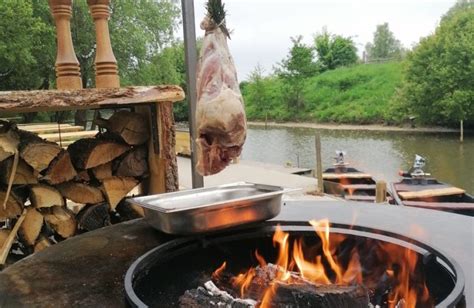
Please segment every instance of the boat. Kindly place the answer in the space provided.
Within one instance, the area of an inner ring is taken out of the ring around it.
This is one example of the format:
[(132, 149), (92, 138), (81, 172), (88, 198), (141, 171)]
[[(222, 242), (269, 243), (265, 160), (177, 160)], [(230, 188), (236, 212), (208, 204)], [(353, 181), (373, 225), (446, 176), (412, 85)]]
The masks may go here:
[(444, 183), (440, 182), (430, 174), (422, 171), (426, 163), (426, 159), (416, 154), (413, 166), (408, 172), (400, 171), (402, 178), (400, 182), (390, 184), (390, 188), (393, 196), (393, 203), (398, 205), (424, 208), (452, 212), (465, 215), (474, 216), (474, 197), (470, 195), (463, 189)]
[[(333, 195), (338, 196), (350, 201), (371, 202), (375, 202), (376, 196), (376, 182), (372, 175), (367, 173), (362, 172), (346, 163), (344, 159), (346, 154), (344, 151), (336, 151), (335, 162), (332, 167), (325, 170), (322, 175), (323, 179), (324, 192)], [(391, 198), (390, 194), (387, 193), (387, 200)]]

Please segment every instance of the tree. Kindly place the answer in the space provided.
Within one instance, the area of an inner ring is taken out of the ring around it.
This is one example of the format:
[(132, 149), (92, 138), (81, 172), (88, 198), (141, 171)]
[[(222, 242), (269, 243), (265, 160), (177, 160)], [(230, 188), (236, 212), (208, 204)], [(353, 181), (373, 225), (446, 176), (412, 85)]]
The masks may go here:
[(31, 1), (7, 0), (0, 2), (0, 90), (9, 90), (13, 89), (24, 90), (43, 88), (49, 87), (49, 80), (50, 76), (53, 71), (54, 63), (45, 64), (42, 62), (52, 60), (49, 56), (54, 51), (54, 34), (48, 24), (35, 15), (43, 12), (35, 11)]
[(357, 62), (357, 49), (354, 43), (350, 37), (345, 37), (338, 35), (332, 35), (324, 29), (323, 32), (315, 36), (315, 48), (317, 53), (319, 66), (322, 71), (331, 70), (341, 66), (348, 66)]
[(251, 103), (254, 107), (256, 112), (260, 113), (264, 113), (268, 111), (268, 105), (266, 99), (267, 98), (266, 87), (264, 80), (264, 71), (263, 67), (258, 63), (254, 70), (250, 73), (249, 78), (249, 83), (246, 89), (247, 98)]
[(433, 124), (453, 124), (460, 120), (474, 122), (474, 6), (472, 5), (447, 15), (441, 22), (434, 34), (422, 39), (417, 47), (408, 57), (405, 81), (401, 89), (399, 98), (409, 111), (417, 114), (421, 122)]
[(367, 44), (365, 48), (368, 59), (371, 60), (388, 59), (401, 57), (402, 53), (402, 47), (400, 41), (396, 39), (392, 31), (390, 31), (388, 23), (384, 23), (380, 25), (377, 25), (376, 30), (374, 33), (373, 42)]
[(275, 71), (278, 76), (284, 80), (287, 105), (288, 110), (295, 111), (301, 110), (304, 106), (304, 101), (302, 95), (302, 91), (304, 87), (304, 83), (305, 79), (316, 74), (318, 70), (317, 66), (314, 60), (314, 49), (305, 45), (302, 41), (303, 37), (301, 36), (291, 38), (293, 45), (290, 49), (290, 51), (286, 58), (279, 64)]

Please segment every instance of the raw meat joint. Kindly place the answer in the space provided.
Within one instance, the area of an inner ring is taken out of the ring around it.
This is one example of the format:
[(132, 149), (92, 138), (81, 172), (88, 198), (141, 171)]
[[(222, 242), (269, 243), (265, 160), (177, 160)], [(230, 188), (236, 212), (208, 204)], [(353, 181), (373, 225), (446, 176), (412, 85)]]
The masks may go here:
[(246, 136), (246, 119), (243, 102), (238, 83), (236, 70), (226, 42), (229, 34), (225, 24), (225, 10), (221, 0), (209, 0), (207, 4), (208, 14), (202, 22), (200, 27), (206, 31), (199, 59), (197, 81), (197, 99), (196, 120), (198, 137), (196, 141), (198, 153), (197, 169), (200, 174), (205, 176), (217, 173), (224, 169), (232, 160), (240, 155)]

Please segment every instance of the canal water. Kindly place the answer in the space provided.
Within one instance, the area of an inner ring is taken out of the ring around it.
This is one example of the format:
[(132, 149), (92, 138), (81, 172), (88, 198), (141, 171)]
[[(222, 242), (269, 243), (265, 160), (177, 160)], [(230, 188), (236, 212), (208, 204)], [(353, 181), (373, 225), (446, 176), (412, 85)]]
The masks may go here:
[[(429, 172), (439, 180), (464, 189), (469, 193), (474, 194), (474, 136), (465, 136), (464, 143), (460, 143), (457, 134), (444, 133), (440, 134), (374, 131), (318, 130), (321, 136), (323, 163), (324, 168), (332, 165), (336, 150), (342, 150), (346, 152), (346, 161), (363, 172), (371, 173), (376, 179), (391, 182), (399, 180), (398, 171), (410, 168), (417, 153), (428, 160), (424, 172)], [(242, 159), (285, 165), (297, 166), (314, 169), (315, 163), (315, 144), (314, 137), (317, 129), (304, 128), (264, 127), (250, 127), (242, 155)]]

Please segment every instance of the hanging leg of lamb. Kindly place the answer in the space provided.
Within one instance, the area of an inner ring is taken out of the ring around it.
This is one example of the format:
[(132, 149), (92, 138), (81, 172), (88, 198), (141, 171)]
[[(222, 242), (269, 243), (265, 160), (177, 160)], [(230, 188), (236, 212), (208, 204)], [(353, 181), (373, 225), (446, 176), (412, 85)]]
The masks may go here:
[(240, 155), (246, 136), (246, 118), (235, 67), (227, 45), (227, 40), (229, 33), (225, 25), (225, 12), (221, 0), (209, 0), (207, 4), (208, 13), (200, 27), (205, 30), (205, 34), (198, 64), (196, 121), (198, 137), (196, 141), (198, 153), (197, 169), (200, 174), (205, 176), (217, 173), (224, 169), (232, 160)]

